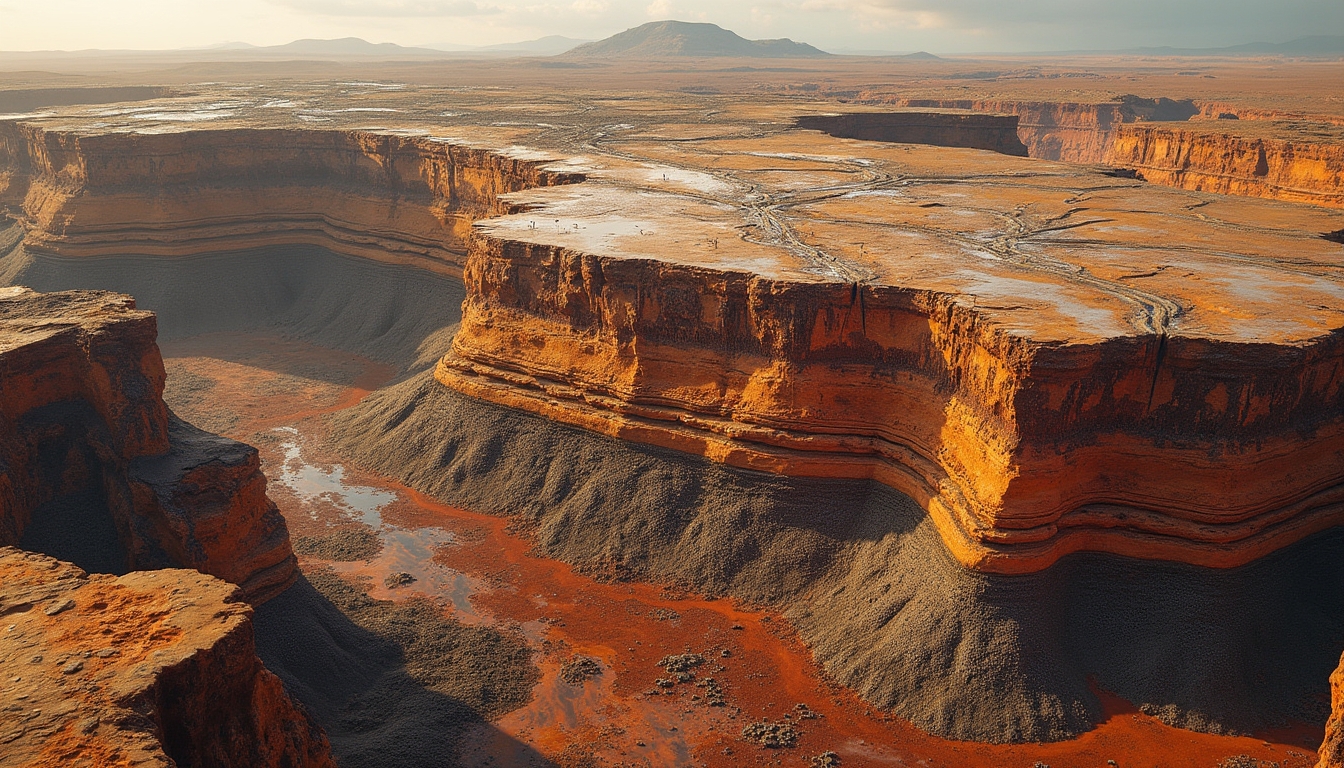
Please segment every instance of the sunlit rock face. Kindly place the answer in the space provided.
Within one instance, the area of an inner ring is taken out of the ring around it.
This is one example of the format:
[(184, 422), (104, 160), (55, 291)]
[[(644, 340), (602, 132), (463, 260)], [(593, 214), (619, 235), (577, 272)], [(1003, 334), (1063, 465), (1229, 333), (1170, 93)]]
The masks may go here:
[[(1299, 202), (1338, 208), (1344, 205), (1344, 143), (1313, 128), (1332, 128), (1328, 125), (1303, 128), (1302, 115), (1251, 109), (1226, 103), (1128, 97), (1112, 102), (1087, 103), (988, 99), (911, 99), (876, 93), (859, 93), (859, 100), (903, 109), (964, 109), (978, 117), (1017, 116), (1017, 133), (1030, 157), (1075, 163), (1112, 165), (1139, 173), (1147, 182), (1186, 189)], [(861, 137), (875, 140), (902, 141), (871, 134)], [(980, 146), (1003, 151), (982, 143), (952, 146)]]
[(262, 602), (292, 584), (297, 573), (284, 521), (268, 497), (255, 448), (199, 431), (170, 414), (161, 398), (165, 377), (153, 313), (137, 309), (129, 296), (94, 291), (75, 291), (45, 294), (18, 287), (0, 290), (0, 462), (7, 468), (0, 480), (0, 543), (87, 556), (110, 571), (171, 567), (194, 568), (240, 585), (248, 599)]
[(71, 131), (48, 131), (29, 124), (0, 123), (0, 165), (9, 166), (0, 176), (0, 201), (21, 209), (28, 232), (25, 246), (32, 251), (66, 256), (167, 255), (282, 245), (319, 245), (340, 253), (459, 274), (465, 238), (474, 220), (499, 213), (498, 195), (530, 187), (576, 180), (582, 176), (541, 170), (537, 163), (471, 147), (419, 137), (381, 135), (359, 131), (318, 131), (275, 129), (185, 132), (164, 134), (88, 134)]
[[(5, 740), (0, 766), (20, 766), (80, 764), (156, 768), (178, 765), (246, 765), (261, 768), (334, 768), (326, 738), (288, 696), (280, 680), (263, 667), (255, 652), (251, 608), (239, 599), (238, 587), (192, 570), (160, 570), (122, 575), (92, 574), (53, 558), (0, 546), (0, 605), (4, 606), (8, 631), (0, 635), (0, 657), (11, 705), (1, 721)], [(7, 716), (22, 709), (22, 717)]]

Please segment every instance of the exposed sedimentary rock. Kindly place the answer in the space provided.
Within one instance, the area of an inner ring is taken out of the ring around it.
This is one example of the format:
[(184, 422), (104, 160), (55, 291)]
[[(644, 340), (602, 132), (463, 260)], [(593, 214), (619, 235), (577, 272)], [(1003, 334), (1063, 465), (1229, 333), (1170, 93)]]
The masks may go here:
[(192, 567), (241, 585), (250, 600), (266, 600), (292, 583), (297, 572), (283, 519), (267, 496), (255, 448), (201, 432), (171, 416), (163, 402), (164, 367), (155, 340), (155, 318), (127, 296), (91, 291), (42, 294), (23, 288), (0, 289), (0, 465), (0, 543), (59, 553), (93, 553), (95, 557), (119, 548), (108, 569), (120, 572), (135, 568)]
[[(591, 237), (529, 229), (527, 218), (549, 216), (598, 230), (606, 224), (572, 196), (525, 193), (533, 213), (490, 220), (468, 262), (463, 324), (437, 378), (460, 391), (614, 435), (700, 453), (734, 465), (796, 475), (877, 479), (913, 497), (929, 510), (954, 554), (970, 567), (999, 572), (1037, 571), (1070, 551), (1094, 550), (1228, 568), (1342, 521), (1344, 494), (1344, 342), (1336, 310), (1302, 310), (1338, 306), (1339, 253), (1310, 232), (1244, 236), (1239, 211), (1195, 224), (1202, 245), (1169, 252), (1132, 233), (1169, 231), (1183, 215), (1152, 190), (1115, 186), (1076, 209), (1042, 185), (1028, 192), (1026, 167), (1014, 179), (1016, 200), (1029, 195), (1040, 217), (1019, 218), (1018, 234), (998, 245), (989, 231), (962, 247), (881, 238), (854, 249), (868, 205), (855, 193), (791, 209), (794, 225), (847, 270), (848, 282), (807, 272), (806, 259), (739, 248), (735, 255), (702, 246), (669, 254), (659, 241), (705, 242), (698, 218), (661, 217), (661, 239), (629, 238), (593, 249)], [(908, 214), (924, 234), (940, 226), (919, 204), (883, 208), (889, 224)], [(1008, 204), (993, 192), (963, 189), (976, 208)], [(1277, 254), (1311, 252), (1314, 264), (1279, 262)], [(590, 204), (619, 210), (618, 194), (602, 192)], [(1316, 297), (1284, 303), (1270, 298), (1300, 291)], [(750, 258), (751, 272), (732, 266)]]
[(1326, 727), (1325, 736), (1319, 750), (1319, 761), (1316, 768), (1344, 768), (1344, 658), (1342, 658), (1339, 666), (1330, 676), (1331, 704), (1332, 713)]
[[(1230, 128), (1225, 124), (1188, 120), (1196, 114), (1214, 118), (1242, 114), (1260, 121), (1290, 118), (1270, 111), (1238, 110), (1228, 105), (1127, 96), (1115, 102), (1087, 103), (999, 100), (940, 99), (912, 99), (863, 92), (858, 101), (893, 105), (900, 108), (960, 109), (1019, 117), (1018, 134), (1032, 157), (1077, 163), (1102, 164), (1138, 170), (1146, 181), (1179, 188), (1308, 203), (1332, 207), (1344, 207), (1344, 144), (1297, 130), (1301, 122)], [(888, 141), (871, 132), (858, 138)], [(1314, 122), (1328, 118), (1312, 116)]]
[(195, 131), (163, 134), (83, 134), (9, 122), (0, 126), (0, 202), (21, 210), (28, 230), (26, 248), (65, 256), (168, 255), (280, 245), (318, 245), (340, 253), (459, 274), (463, 241), (473, 220), (499, 212), (498, 195), (528, 187), (580, 180), (581, 174), (544, 170), (538, 163), (434, 139), (352, 131), (266, 130)]
[(1028, 156), (1028, 148), (1019, 140), (1016, 116), (1002, 115), (928, 111), (924, 112), (856, 113), (831, 116), (808, 116), (797, 119), (798, 128), (818, 130), (836, 137), (889, 142), (984, 149), (1016, 156)]
[(83, 765), (166, 768), (172, 766), (286, 768), (334, 768), (325, 737), (287, 695), (279, 679), (264, 669), (255, 651), (250, 607), (239, 600), (238, 587), (192, 570), (164, 570), (123, 575), (93, 575), (46, 556), (0, 546), (0, 611), (9, 630), (0, 634), (0, 664), (5, 686), (0, 711), (0, 766)]
[(104, 104), (124, 101), (129, 102), (161, 97), (171, 94), (171, 89), (152, 86), (104, 86), (100, 87), (66, 87), (20, 88), (0, 90), (0, 113), (22, 113), (42, 107), (88, 104)]
[(1195, 126), (1124, 125), (1117, 129), (1105, 162), (1138, 170), (1147, 181), (1178, 187), (1211, 192), (1286, 200), (1344, 208), (1344, 145), (1296, 142), (1272, 138), (1247, 138), (1228, 132), (1202, 132)]

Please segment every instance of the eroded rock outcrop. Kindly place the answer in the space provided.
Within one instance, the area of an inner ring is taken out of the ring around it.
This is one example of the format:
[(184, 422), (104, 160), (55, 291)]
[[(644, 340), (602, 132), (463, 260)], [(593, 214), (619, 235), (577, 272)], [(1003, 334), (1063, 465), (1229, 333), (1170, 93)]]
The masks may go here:
[(1019, 138), (1016, 116), (939, 111), (911, 112), (856, 113), (837, 115), (804, 116), (797, 120), (797, 127), (822, 131), (832, 136), (865, 140), (983, 149), (1021, 157), (1028, 156), (1028, 149)]
[(1292, 141), (1268, 137), (1244, 137), (1228, 131), (1200, 131), (1198, 126), (1146, 125), (1123, 125), (1116, 130), (1106, 162), (1138, 170), (1145, 180), (1170, 186), (1218, 193), (1285, 200), (1344, 208), (1344, 145)]
[(171, 255), (283, 245), (319, 245), (338, 253), (459, 274), (465, 237), (473, 220), (499, 213), (498, 195), (526, 188), (581, 180), (581, 174), (547, 170), (535, 161), (429, 138), (346, 131), (255, 129), (144, 134), (90, 134), (46, 129), (30, 124), (0, 122), (0, 203), (16, 208), (27, 227), (26, 248), (66, 256)]
[[(1302, 132), (1301, 128), (1315, 122), (1326, 129), (1338, 122), (1328, 116), (1287, 115), (1270, 110), (1244, 109), (1221, 103), (1126, 96), (1114, 102), (1085, 103), (1001, 100), (899, 98), (876, 93), (860, 93), (860, 102), (887, 104), (904, 109), (922, 108), (953, 109), (1018, 117), (1018, 135), (1032, 157), (1077, 163), (1102, 164), (1137, 170), (1146, 181), (1179, 188), (1308, 203), (1332, 207), (1344, 207), (1344, 143), (1327, 138), (1334, 130)], [(1234, 117), (1252, 124), (1229, 127), (1226, 120)], [(855, 137), (883, 141), (877, 134)]]
[[(262, 602), (292, 584), (297, 572), (283, 519), (267, 495), (255, 448), (199, 431), (172, 416), (163, 403), (164, 367), (155, 339), (155, 318), (126, 296), (88, 290), (43, 294), (24, 288), (0, 289), (0, 465), (0, 543), (61, 552), (76, 546), (80, 539), (102, 535), (99, 524), (106, 523), (115, 531), (114, 541), (93, 542), (93, 547), (119, 548), (117, 570), (174, 567), (192, 567), (242, 586), (248, 599)], [(43, 525), (42, 517), (73, 508), (73, 516), (58, 526)]]
[[(1291, 285), (1335, 307), (1339, 265), (1333, 247), (1308, 232), (1248, 242), (1232, 211), (1225, 223), (1192, 223), (1205, 241), (1182, 256), (1183, 272), (1226, 271), (1225, 254), (1243, 249), (1233, 281), (1176, 279), (1166, 252), (1124, 232), (1164, 232), (1176, 222), (1141, 210), (1170, 210), (1151, 190), (1117, 183), (1072, 223), (1069, 202), (1044, 203), (1051, 180), (1027, 192), (1029, 169), (1014, 176), (1015, 200), (1034, 194), (1032, 206), (1058, 205), (1060, 218), (1019, 223), (1015, 242), (977, 250), (920, 239), (917, 259), (895, 238), (859, 245), (867, 202), (853, 192), (791, 211), (799, 230), (827, 233), (814, 241), (829, 261), (738, 245), (731, 256), (714, 247), (693, 213), (657, 222), (667, 240), (711, 244), (670, 253), (646, 235), (587, 247), (594, 239), (530, 229), (524, 216), (482, 222), (484, 236), (468, 258), (463, 325), (436, 376), (459, 391), (613, 435), (702, 454), (736, 466), (811, 477), (873, 478), (910, 495), (929, 511), (953, 553), (967, 566), (1001, 573), (1039, 570), (1072, 551), (1088, 550), (1222, 567), (1238, 566), (1340, 521), (1344, 454), (1344, 341), (1336, 318), (1264, 301)], [(525, 198), (574, 232), (607, 225), (580, 203), (537, 189)], [(923, 211), (945, 203), (913, 201), (884, 208), (889, 225), (905, 209), (924, 235), (941, 225)], [(994, 189), (958, 188), (957, 205), (1009, 206)], [(1275, 253), (1318, 253), (1318, 266), (1281, 273)], [(620, 210), (616, 193), (602, 192), (600, 209)], [(1253, 280), (1259, 299), (1234, 287)], [(946, 225), (965, 231), (964, 215)]]
[(65, 562), (8, 547), (0, 547), (0, 612), (9, 630), (0, 634), (0, 666), (5, 680), (0, 719), (0, 766), (91, 765), (127, 768), (172, 766), (286, 768), (334, 768), (326, 739), (287, 695), (280, 680), (265, 669), (256, 655), (250, 607), (239, 599), (238, 587), (189, 569), (136, 572), (121, 576), (90, 575)]

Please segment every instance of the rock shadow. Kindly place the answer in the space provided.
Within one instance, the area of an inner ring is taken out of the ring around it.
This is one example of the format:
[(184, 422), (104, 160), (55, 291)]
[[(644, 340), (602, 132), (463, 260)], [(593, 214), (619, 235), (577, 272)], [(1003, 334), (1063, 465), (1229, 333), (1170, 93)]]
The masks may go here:
[(478, 741), (483, 730), (514, 765), (552, 768), (552, 761), (489, 724), (489, 719), (527, 702), (536, 674), (524, 642), (488, 628), (467, 627), (442, 616), (438, 608), (427, 601), (374, 601), (330, 571), (314, 571), (276, 598), (258, 607), (255, 617), (257, 648), (263, 661), (328, 734), (336, 760), (342, 768), (421, 768), (458, 765), (469, 733)]

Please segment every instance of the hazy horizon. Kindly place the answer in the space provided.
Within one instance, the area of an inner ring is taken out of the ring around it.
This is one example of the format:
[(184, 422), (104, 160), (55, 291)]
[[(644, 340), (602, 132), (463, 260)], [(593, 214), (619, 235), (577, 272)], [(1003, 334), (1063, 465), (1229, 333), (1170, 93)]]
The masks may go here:
[(266, 46), (302, 39), (354, 37), (409, 46), (462, 45), (481, 46), (522, 41), (552, 35), (596, 40), (652, 20), (671, 19), (712, 22), (752, 39), (787, 37), (829, 50), (926, 50), (942, 53), (1118, 49), (1149, 46), (1216, 47), (1255, 42), (1278, 42), (1344, 30), (1344, 4), (1335, 0), (1170, 0), (1160, 3), (1155, 0), (1021, 0), (1009, 3), (985, 0), (783, 0), (737, 4), (691, 0), (583, 0), (520, 2), (484, 0), (236, 0), (227, 4), (197, 0), (134, 0), (100, 4), (87, 0), (52, 0), (42, 4), (0, 0), (0, 51), (107, 49), (159, 50), (204, 47), (234, 41)]

